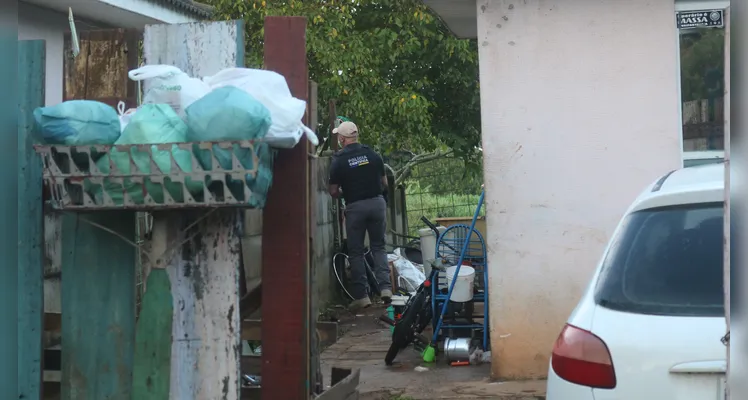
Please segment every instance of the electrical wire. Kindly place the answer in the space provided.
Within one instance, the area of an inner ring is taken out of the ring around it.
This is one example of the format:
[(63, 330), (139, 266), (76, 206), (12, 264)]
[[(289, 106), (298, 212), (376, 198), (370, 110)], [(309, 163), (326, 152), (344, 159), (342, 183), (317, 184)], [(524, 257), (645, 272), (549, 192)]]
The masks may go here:
[[(74, 214), (76, 219), (109, 233), (119, 238), (129, 245), (138, 250), (142, 250), (142, 243), (139, 244), (127, 238), (123, 235), (107, 227), (83, 217), (78, 214)], [(188, 236), (180, 241), (180, 238), (175, 239), (168, 244), (167, 243), (167, 248), (163, 253), (158, 255), (154, 260), (159, 260), (168, 254), (174, 252), (175, 248), (182, 245), (195, 238), (200, 232), (198, 231)], [(183, 232), (187, 232), (196, 225), (217, 210), (217, 208), (213, 208), (194, 220), (192, 223), (182, 230)], [(147, 262), (152, 263), (151, 255), (145, 252), (139, 251), (140, 254), (145, 257)], [(66, 213), (70, 215), (74, 213)]]
[(346, 254), (342, 253), (337, 253), (333, 256), (332, 261), (332, 267), (338, 281), (341, 287), (345, 293), (349, 296), (351, 300), (355, 300), (353, 296), (349, 293), (343, 282), (342, 278), (340, 276), (336, 267), (336, 260), (338, 256), (342, 256), (345, 257), (345, 260), (347, 264), (349, 262), (349, 258)]
[[(348, 291), (340, 276), (336, 267), (336, 260), (338, 256), (343, 256), (348, 266), (350, 264), (350, 258), (346, 253), (338, 252), (333, 256), (332, 260), (332, 264), (333, 270), (339, 283), (341, 287), (352, 300), (356, 300)], [(369, 248), (364, 255), (365, 274), (367, 272), (374, 276), (375, 275), (369, 263), (366, 259), (365, 256), (369, 254), (371, 250)]]

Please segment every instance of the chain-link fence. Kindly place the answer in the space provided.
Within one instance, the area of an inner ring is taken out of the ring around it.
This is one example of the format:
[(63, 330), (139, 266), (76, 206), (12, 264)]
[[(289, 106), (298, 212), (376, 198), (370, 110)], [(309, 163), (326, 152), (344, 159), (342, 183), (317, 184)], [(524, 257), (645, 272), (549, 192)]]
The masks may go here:
[[(406, 189), (406, 209), (409, 235), (417, 237), (418, 230), (425, 227), (420, 218), (424, 216), (433, 222), (440, 218), (472, 218), (480, 196), (482, 182), (482, 172), (479, 166), (467, 166), (464, 161), (458, 158), (448, 157), (426, 162), (413, 167), (411, 174), (404, 182)], [(485, 205), (479, 214), (485, 217)]]

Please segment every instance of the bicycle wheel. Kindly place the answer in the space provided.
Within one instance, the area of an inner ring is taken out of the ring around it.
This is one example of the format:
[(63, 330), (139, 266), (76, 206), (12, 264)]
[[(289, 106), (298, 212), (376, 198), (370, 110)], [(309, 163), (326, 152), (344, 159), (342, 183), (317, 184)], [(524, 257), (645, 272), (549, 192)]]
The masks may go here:
[(423, 330), (422, 321), (425, 308), (428, 308), (428, 297), (426, 292), (426, 288), (421, 287), (415, 296), (408, 300), (401, 319), (396, 324), (392, 336), (392, 343), (386, 355), (385, 360), (386, 365), (391, 365), (400, 350), (406, 348), (413, 340), (416, 334)]
[(401, 349), (397, 343), (393, 342), (390, 346), (386, 354), (385, 358), (385, 362), (387, 366), (391, 366), (396, 357), (400, 350)]

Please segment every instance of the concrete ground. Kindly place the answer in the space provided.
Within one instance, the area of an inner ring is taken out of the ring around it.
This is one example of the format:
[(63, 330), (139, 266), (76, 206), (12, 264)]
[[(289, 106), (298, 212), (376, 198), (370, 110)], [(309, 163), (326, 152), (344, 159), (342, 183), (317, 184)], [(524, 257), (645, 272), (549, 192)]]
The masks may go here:
[[(389, 331), (377, 318), (385, 311), (381, 306), (367, 309), (354, 316), (344, 312), (340, 313), (340, 327), (342, 335), (337, 342), (323, 351), (321, 359), (326, 389), (330, 384), (330, 371), (332, 367), (357, 368), (361, 370), (359, 389), (362, 400), (441, 400), (474, 399), (515, 400), (545, 399), (545, 381), (494, 382), (490, 381), (490, 365), (450, 367), (444, 361), (431, 364), (423, 363), (420, 354), (410, 347), (399, 354), (395, 364), (391, 368), (385, 365), (384, 358), (391, 341)], [(414, 370), (420, 366), (428, 369), (421, 372)]]

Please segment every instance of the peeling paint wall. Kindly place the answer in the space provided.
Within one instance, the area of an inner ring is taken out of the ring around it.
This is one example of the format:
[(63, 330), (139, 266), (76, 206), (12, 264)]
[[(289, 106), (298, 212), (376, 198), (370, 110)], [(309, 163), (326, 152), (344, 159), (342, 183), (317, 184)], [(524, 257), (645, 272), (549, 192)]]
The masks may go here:
[(492, 375), (498, 378), (529, 378), (546, 376), (553, 343), (583, 291), (611, 233), (623, 212), (645, 185), (681, 164), (680, 122), (677, 65), (677, 37), (673, 2), (641, 0), (570, 1), (566, 0), (478, 0), (477, 5), (480, 60), (484, 172), (487, 195), (487, 219), (490, 284), (491, 336), (493, 352)]

